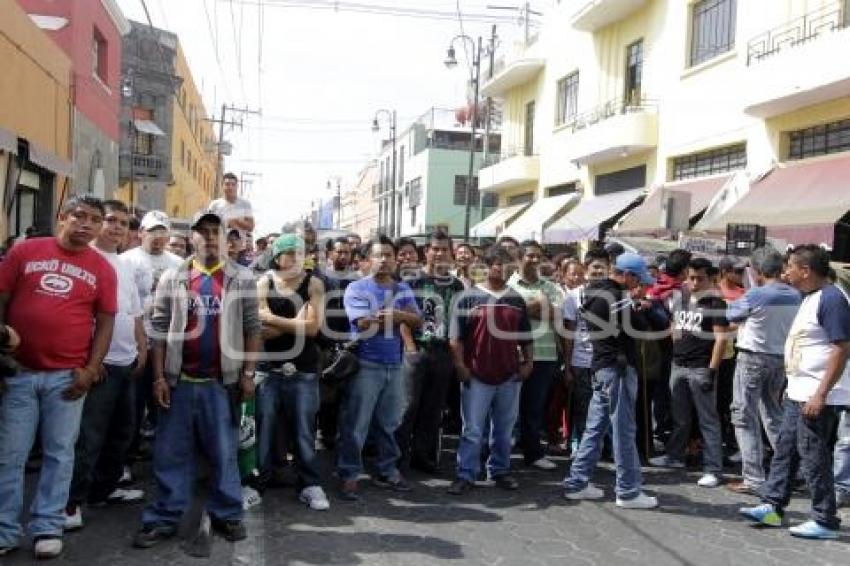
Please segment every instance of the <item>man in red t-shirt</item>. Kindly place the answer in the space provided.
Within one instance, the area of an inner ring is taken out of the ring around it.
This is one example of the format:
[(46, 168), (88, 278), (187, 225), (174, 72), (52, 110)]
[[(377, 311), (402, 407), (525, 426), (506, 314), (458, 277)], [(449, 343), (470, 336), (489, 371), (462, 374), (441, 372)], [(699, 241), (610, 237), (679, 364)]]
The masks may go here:
[(20, 519), (22, 507), (25, 463), (40, 425), (44, 461), (33, 502), (29, 530), (35, 542), (36, 558), (51, 558), (61, 554), (66, 504), (73, 470), (74, 452), (85, 396), (90, 387), (101, 378), (103, 361), (110, 344), (117, 307), (117, 275), (108, 261), (89, 245), (103, 224), (104, 209), (100, 199), (85, 195), (70, 198), (61, 208), (57, 237), (31, 239), (16, 245), (0, 266), (0, 324), (7, 324), (20, 335), (21, 343), (15, 356), (21, 367), (17, 375), (6, 379), (6, 390), (0, 402), (0, 556), (15, 548), (22, 534)]

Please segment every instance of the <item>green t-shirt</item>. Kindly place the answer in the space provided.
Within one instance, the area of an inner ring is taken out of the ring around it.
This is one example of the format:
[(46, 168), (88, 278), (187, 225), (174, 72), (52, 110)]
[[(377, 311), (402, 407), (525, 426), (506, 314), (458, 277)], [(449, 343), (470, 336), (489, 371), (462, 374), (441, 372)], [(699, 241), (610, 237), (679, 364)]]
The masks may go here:
[[(540, 298), (541, 294), (546, 297), (558, 317), (562, 311), (564, 296), (559, 287), (551, 281), (541, 278), (533, 283), (525, 282), (519, 273), (514, 273), (507, 283), (527, 302), (534, 299)], [(558, 352), (555, 340), (556, 336), (552, 327), (551, 319), (544, 316), (552, 313), (543, 313), (545, 320), (530, 317), (533, 341), (533, 352), (535, 361), (558, 361)]]

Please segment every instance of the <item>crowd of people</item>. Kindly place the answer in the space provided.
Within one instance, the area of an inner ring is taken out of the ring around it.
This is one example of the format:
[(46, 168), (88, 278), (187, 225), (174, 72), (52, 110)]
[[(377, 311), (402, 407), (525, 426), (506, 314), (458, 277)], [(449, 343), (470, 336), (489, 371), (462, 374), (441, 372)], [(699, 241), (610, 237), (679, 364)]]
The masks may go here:
[[(740, 508), (743, 518), (770, 527), (780, 527), (794, 488), (804, 481), (812, 500), (811, 520), (789, 528), (792, 535), (821, 540), (839, 536), (838, 506), (850, 504), (850, 305), (834, 279), (827, 250), (803, 244), (784, 254), (762, 247), (747, 258), (723, 258), (717, 265), (680, 248), (650, 261), (615, 244), (551, 257), (540, 243), (505, 237), (487, 248), (456, 241), (438, 229), (423, 242), (379, 236), (365, 243), (355, 235), (320, 242), (311, 228), (255, 239), (252, 207), (236, 195), (236, 176), (224, 175), (224, 196), (193, 217), (189, 237), (173, 232), (168, 215), (152, 210), (139, 220), (124, 202), (75, 195), (63, 202), (55, 234), (11, 244), (0, 266), (0, 556), (17, 548), (21, 541), (25, 470), (37, 454), (41, 461), (27, 526), (38, 559), (59, 556), (64, 533), (83, 528), (86, 505), (147, 502), (132, 545), (147, 549), (173, 536), (192, 499), (201, 464), (210, 468), (205, 509), (212, 529), (231, 542), (247, 537), (242, 515), (279, 484), (282, 467), (294, 470), (298, 498), (312, 511), (330, 509), (329, 488), (340, 502), (360, 500), (365, 471), (375, 487), (396, 492), (411, 492), (410, 469), (432, 476), (448, 470), (446, 438), (458, 437), (449, 495), (467, 497), (485, 481), (506, 491), (522, 488), (512, 469), (512, 451), (521, 452), (523, 465), (557, 473), (555, 454), (571, 456), (561, 494), (568, 500), (603, 500), (606, 491), (592, 483), (599, 458), (614, 459), (616, 507), (648, 510), (664, 503), (643, 490), (641, 464), (677, 469), (701, 465), (700, 487), (725, 487), (760, 503)], [(143, 492), (140, 459), (150, 458), (154, 493)], [(322, 477), (319, 452), (333, 452), (336, 477)], [(740, 481), (727, 473), (740, 462)]]

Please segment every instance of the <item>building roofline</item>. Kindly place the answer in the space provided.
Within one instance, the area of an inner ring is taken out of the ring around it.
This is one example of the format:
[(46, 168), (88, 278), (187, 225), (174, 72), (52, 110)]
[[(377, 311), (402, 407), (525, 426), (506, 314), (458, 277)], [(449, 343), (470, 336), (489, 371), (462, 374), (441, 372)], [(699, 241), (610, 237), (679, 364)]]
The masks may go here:
[(130, 26), (129, 22), (123, 13), (115, 0), (101, 0), (102, 5), (112, 20), (121, 35), (123, 36), (128, 34), (130, 30)]

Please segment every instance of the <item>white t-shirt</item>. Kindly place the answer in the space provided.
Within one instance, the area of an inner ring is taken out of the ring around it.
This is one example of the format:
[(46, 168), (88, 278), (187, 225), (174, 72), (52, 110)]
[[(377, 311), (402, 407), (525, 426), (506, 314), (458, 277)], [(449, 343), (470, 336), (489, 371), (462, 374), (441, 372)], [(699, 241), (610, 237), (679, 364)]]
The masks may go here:
[(121, 256), (95, 248), (100, 254), (106, 258), (116, 271), (118, 292), (117, 299), (117, 311), (115, 316), (114, 327), (109, 350), (104, 360), (107, 364), (119, 366), (130, 366), (138, 355), (138, 349), (135, 337), (135, 320), (143, 315), (142, 306), (130, 266)]
[(573, 345), (571, 365), (575, 367), (586, 368), (592, 368), (593, 348), (589, 336), (589, 332), (586, 321), (580, 314), (580, 310), (584, 297), (584, 291), (585, 287), (583, 285), (574, 289), (568, 290), (565, 295), (563, 310), (563, 318), (576, 324), (575, 334), (573, 340)]
[(175, 254), (165, 251), (159, 255), (151, 255), (140, 246), (124, 252), (120, 256), (130, 268), (145, 315), (145, 329), (149, 336), (151, 332), (149, 317), (155, 287), (163, 273), (168, 270), (177, 268), (184, 260)]
[[(793, 322), (785, 346), (785, 363), (788, 380), (787, 395), (792, 401), (807, 402), (816, 391), (825, 374), (832, 343), (850, 341), (850, 304), (838, 288), (833, 285), (826, 286), (805, 296)], [(848, 362), (840, 379), (829, 393), (827, 399), (828, 405), (850, 405), (850, 364)]]
[(208, 208), (209, 212), (214, 212), (222, 217), (226, 226), (232, 219), (240, 219), (245, 217), (249, 217), (253, 218), (253, 213), (251, 203), (245, 199), (238, 197), (232, 204), (222, 197), (211, 202)]

